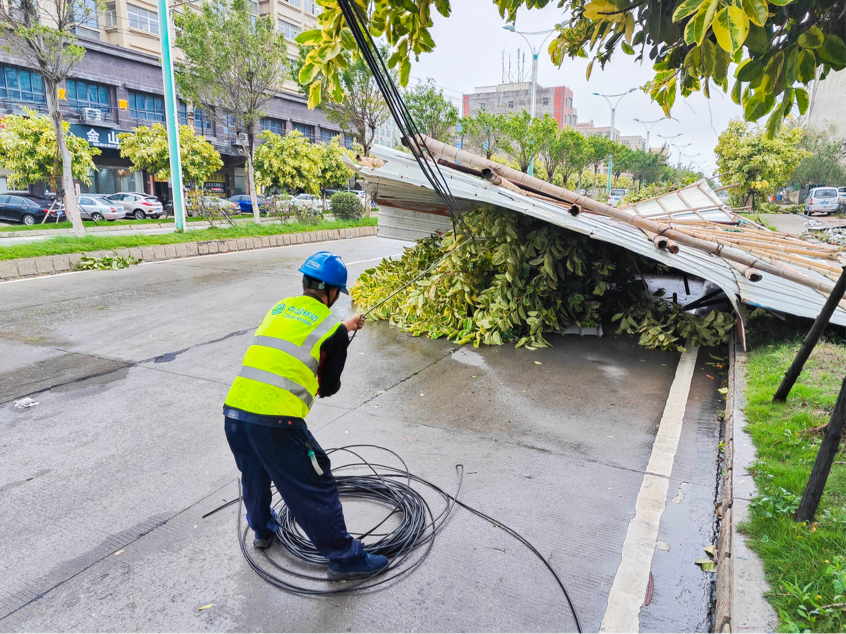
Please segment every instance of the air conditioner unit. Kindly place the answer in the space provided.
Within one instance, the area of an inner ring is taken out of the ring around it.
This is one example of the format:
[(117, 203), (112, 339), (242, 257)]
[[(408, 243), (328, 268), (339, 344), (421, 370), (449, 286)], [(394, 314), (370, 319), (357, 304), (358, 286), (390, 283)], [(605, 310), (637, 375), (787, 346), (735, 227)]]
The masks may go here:
[(84, 120), (91, 121), (102, 121), (102, 112), (100, 109), (92, 108), (83, 108), (82, 112)]

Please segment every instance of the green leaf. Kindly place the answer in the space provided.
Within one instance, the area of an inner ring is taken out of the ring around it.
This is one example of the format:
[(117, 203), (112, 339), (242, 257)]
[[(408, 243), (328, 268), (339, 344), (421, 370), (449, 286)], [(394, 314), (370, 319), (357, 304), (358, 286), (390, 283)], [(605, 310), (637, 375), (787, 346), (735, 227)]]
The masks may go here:
[(673, 22), (678, 22), (698, 11), (700, 7), (705, 0), (683, 0), (676, 8), (672, 17)]
[(734, 6), (729, 6), (720, 10), (716, 15), (714, 19), (713, 28), (714, 33), (721, 48), (732, 53), (738, 51), (745, 40), (749, 30), (750, 21), (747, 15), (741, 8)]
[(594, 20), (607, 20), (612, 19), (613, 16), (608, 14), (614, 14), (618, 11), (618, 7), (607, 0), (594, 0), (587, 4), (584, 9), (584, 16), (589, 19)]
[(816, 67), (817, 65), (815, 55), (813, 50), (808, 49), (798, 51), (798, 60), (799, 80), (806, 85), (815, 79)]
[(798, 41), (799, 45), (804, 49), (818, 49), (823, 45), (824, 41), (823, 32), (817, 26), (812, 26), (799, 36)]
[(742, 82), (738, 80), (734, 85), (731, 94), (732, 101), (738, 105), (741, 105), (742, 101), (741, 100)]
[(322, 31), (319, 29), (315, 29), (302, 32), (296, 36), (295, 41), (302, 45), (318, 45), (322, 40)]
[(589, 80), (591, 75), (593, 66), (595, 61), (596, 61), (596, 58), (595, 58), (591, 60), (586, 69), (586, 80)]
[(621, 48), (625, 54), (630, 55), (634, 55), (635, 51), (627, 42), (623, 41), (621, 45)]
[(316, 81), (311, 84), (309, 91), (308, 106), (313, 109), (318, 106), (321, 102), (321, 95), (322, 85), (320, 81)]
[(807, 111), (809, 103), (809, 96), (806, 90), (802, 88), (796, 88), (794, 92), (796, 101), (799, 111), (800, 115), (804, 115)]
[(766, 0), (742, 0), (742, 8), (753, 24), (762, 27), (766, 24), (768, 13)]
[(689, 21), (685, 31), (685, 39), (688, 40), (688, 27), (690, 30), (691, 43), (695, 42), (696, 44), (701, 45), (709, 29), (712, 25), (716, 11), (719, 6), (719, 0), (707, 0), (701, 6), (695, 17)]
[(776, 108), (771, 114), (767, 123), (767, 137), (770, 139), (774, 139), (781, 127), (784, 117), (784, 113), (782, 108)]
[(823, 44), (818, 51), (819, 57), (823, 60), (835, 66), (841, 67), (846, 66), (846, 46), (841, 38), (834, 34), (829, 34), (825, 36)]
[(749, 50), (756, 53), (766, 53), (769, 47), (770, 36), (767, 29), (754, 23), (750, 25), (750, 30), (744, 43)]

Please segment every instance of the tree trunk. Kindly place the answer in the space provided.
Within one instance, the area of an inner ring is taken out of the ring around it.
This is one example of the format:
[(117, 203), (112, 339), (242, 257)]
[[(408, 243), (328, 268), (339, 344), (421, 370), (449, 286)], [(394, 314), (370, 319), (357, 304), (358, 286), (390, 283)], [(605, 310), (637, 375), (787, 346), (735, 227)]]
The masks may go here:
[(248, 173), (249, 191), (254, 221), (256, 224), (260, 223), (260, 214), (259, 205), (257, 199), (255, 180), (253, 157), (254, 150), (252, 137), (250, 135), (248, 142), (247, 153), (247, 167)]
[(807, 484), (795, 516), (795, 520), (801, 522), (807, 522), (812, 520), (819, 505), (830, 470), (838, 451), (846, 420), (846, 378), (844, 378), (841, 389), (829, 422), (826, 427), (821, 445)]
[(72, 159), (65, 140), (62, 115), (57, 100), (57, 87), (54, 83), (44, 80), (48, 112), (54, 127), (58, 151), (61, 161), (62, 173), (61, 182), (66, 216), (70, 219), (75, 236), (80, 238), (85, 237), (85, 230), (78, 207), (72, 171)]

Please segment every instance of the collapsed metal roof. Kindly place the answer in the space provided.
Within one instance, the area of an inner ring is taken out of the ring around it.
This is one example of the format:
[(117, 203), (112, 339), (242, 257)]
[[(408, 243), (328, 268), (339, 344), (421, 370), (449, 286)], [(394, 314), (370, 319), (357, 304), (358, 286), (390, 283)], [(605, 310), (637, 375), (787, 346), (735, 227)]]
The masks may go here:
[[(789, 271), (787, 276), (808, 281), (800, 283), (771, 272), (776, 264), (788, 268), (789, 264), (772, 260), (766, 271), (759, 272), (720, 255), (682, 244), (674, 252), (656, 245), (656, 236), (620, 219), (583, 210), (579, 212), (562, 204), (531, 192), (521, 191), (510, 182), (499, 185), (471, 173), (471, 168), (439, 161), (453, 196), (463, 211), (490, 204), (537, 218), (598, 240), (617, 245), (673, 268), (710, 281), (722, 289), (743, 321), (745, 304), (808, 318), (817, 317), (828, 295), (819, 288), (832, 287), (832, 264), (846, 265), (846, 250), (803, 242), (801, 248), (825, 249), (820, 259), (802, 257), (812, 262), (811, 266)], [(443, 205), (412, 156), (383, 146), (374, 146), (371, 153), (377, 160), (365, 159), (355, 168), (365, 180), (366, 189), (380, 205), (438, 215), (447, 215)], [(660, 218), (678, 223), (669, 226), (691, 226), (697, 230), (715, 232), (714, 223), (737, 223), (738, 217), (725, 207), (704, 180), (680, 190), (621, 209), (639, 217)], [(846, 326), (846, 301), (842, 301), (832, 317), (832, 323)], [(796, 245), (798, 239), (772, 232), (773, 239), (785, 240), (785, 259), (791, 256), (790, 244)], [(724, 231), (739, 233), (738, 229), (726, 226)], [(761, 263), (770, 259), (762, 256)]]

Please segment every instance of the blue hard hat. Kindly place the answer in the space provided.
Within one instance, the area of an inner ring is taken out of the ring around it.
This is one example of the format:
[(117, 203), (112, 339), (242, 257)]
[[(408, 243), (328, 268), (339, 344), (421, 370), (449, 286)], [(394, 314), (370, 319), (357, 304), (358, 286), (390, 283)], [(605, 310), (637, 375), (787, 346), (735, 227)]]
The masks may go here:
[(338, 287), (342, 293), (349, 294), (346, 288), (347, 278), (347, 269), (341, 257), (333, 253), (326, 251), (321, 251), (313, 255), (298, 269), (301, 273), (324, 283), (328, 286)]

